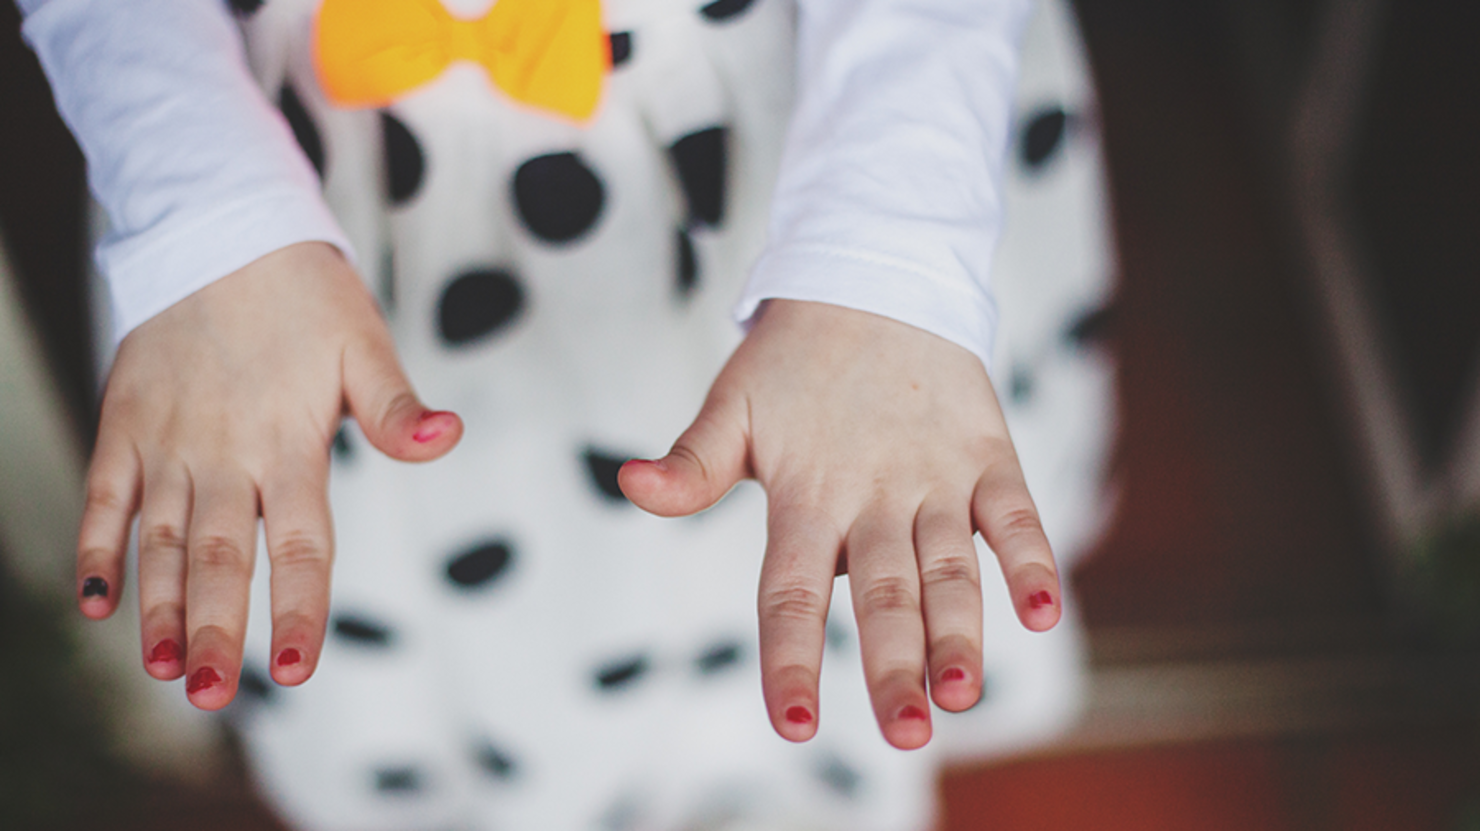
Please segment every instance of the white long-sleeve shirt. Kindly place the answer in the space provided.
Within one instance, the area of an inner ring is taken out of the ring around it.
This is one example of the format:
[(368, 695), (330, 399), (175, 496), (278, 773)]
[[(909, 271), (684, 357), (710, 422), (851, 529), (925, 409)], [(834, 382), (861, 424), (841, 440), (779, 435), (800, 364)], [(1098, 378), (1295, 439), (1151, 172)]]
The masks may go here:
[[(996, 319), (987, 273), (1002, 221), (1001, 168), (1008, 136), (1017, 42), (1031, 0), (799, 0), (798, 94), (773, 201), (769, 240), (736, 309), (743, 322), (769, 297), (833, 303), (890, 317), (945, 337), (989, 361)], [(51, 81), (59, 109), (84, 150), (93, 192), (108, 213), (114, 231), (99, 245), (98, 262), (110, 285), (118, 337), (194, 291), (278, 248), (302, 241), (326, 241), (352, 254), (344, 234), (323, 201), (315, 174), (247, 70), (239, 33), (221, 0), (17, 0), (25, 16), (23, 31)]]

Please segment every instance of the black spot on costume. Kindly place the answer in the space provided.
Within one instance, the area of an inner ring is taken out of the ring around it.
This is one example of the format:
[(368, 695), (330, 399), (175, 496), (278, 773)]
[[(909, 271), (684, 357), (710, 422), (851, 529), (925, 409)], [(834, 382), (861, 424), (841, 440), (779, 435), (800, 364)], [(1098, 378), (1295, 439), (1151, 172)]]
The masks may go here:
[(560, 152), (536, 157), (521, 164), (514, 176), (513, 191), (518, 214), (525, 227), (538, 238), (548, 243), (569, 243), (589, 232), (601, 213), (605, 198), (604, 186), (594, 171), (575, 152)]
[(454, 585), (463, 590), (483, 588), (501, 579), (510, 567), (514, 558), (511, 546), (502, 539), (483, 543), (451, 558), (446, 567), (446, 577)]
[(298, 144), (321, 179), (324, 174), (326, 163), (325, 147), (320, 132), (292, 86), (285, 84), (280, 90), (278, 100), (279, 108), (287, 121)]
[(1037, 112), (1030, 117), (1022, 131), (1019, 146), (1019, 156), (1024, 166), (1030, 170), (1042, 169), (1062, 146), (1069, 123), (1069, 115), (1060, 107), (1049, 107)]
[(405, 123), (387, 111), (381, 111), (380, 116), (385, 168), (386, 194), (393, 205), (401, 205), (413, 198), (421, 187), (425, 172), (425, 156), (418, 141)]
[(598, 670), (595, 675), (596, 687), (603, 692), (615, 692), (629, 687), (649, 672), (649, 661), (645, 656), (637, 655), (605, 665)]
[(335, 616), (332, 623), (332, 629), (335, 636), (346, 642), (362, 646), (382, 648), (390, 646), (394, 639), (392, 630), (387, 626), (365, 617), (351, 614), (341, 614)]
[(507, 270), (496, 268), (485, 268), (468, 271), (451, 280), (443, 291), (438, 307), (438, 332), (448, 346), (459, 347), (490, 337), (515, 321), (524, 307), (524, 292), (516, 278)]

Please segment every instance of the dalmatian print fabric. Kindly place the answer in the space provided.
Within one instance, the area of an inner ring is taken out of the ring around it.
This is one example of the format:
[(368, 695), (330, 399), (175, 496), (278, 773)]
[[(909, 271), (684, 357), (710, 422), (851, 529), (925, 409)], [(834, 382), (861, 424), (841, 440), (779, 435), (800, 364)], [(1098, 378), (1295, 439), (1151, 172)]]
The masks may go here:
[[(434, 81), (380, 110), (331, 107), (316, 83), (311, 52), (313, 0), (234, 0), (255, 76), (284, 113), (385, 307), (408, 370), (426, 400), (461, 413), (468, 429), (459, 450), (436, 463), (410, 467), (381, 458), (348, 422), (335, 440), (332, 491), (338, 546), (331, 628), (316, 678), (300, 688), (279, 688), (268, 679), (267, 568), (259, 568), (240, 699), (229, 709), (264, 794), (293, 826), (305, 829), (831, 829), (907, 831), (931, 826), (936, 769), (948, 760), (985, 758), (1037, 744), (1070, 724), (1082, 694), (1082, 646), (1074, 608), (1050, 635), (1023, 632), (993, 569), (986, 569), (986, 695), (966, 714), (935, 713), (937, 739), (924, 751), (901, 753), (882, 742), (867, 701), (846, 590), (833, 593), (817, 739), (793, 746), (772, 734), (760, 697), (753, 602), (764, 541), (764, 495), (748, 484), (699, 517), (661, 521), (627, 503), (615, 483), (623, 459), (659, 456), (685, 426), (739, 335), (729, 312), (760, 244), (792, 86), (793, 8), (784, 0), (611, 0), (604, 5), (613, 64), (596, 118), (580, 126), (508, 101), (475, 66), (454, 64)], [(1112, 422), (1111, 368), (1095, 342), (1105, 323), (1111, 269), (1092, 93), (1073, 21), (1061, 1), (1041, 8), (1027, 35), (1008, 201), (1011, 212), (993, 279), (1005, 320), (994, 378), (1050, 536), (1066, 563), (1091, 543), (1105, 516), (1102, 477)], [(480, 15), (489, 0), (442, 0), (455, 15)]]

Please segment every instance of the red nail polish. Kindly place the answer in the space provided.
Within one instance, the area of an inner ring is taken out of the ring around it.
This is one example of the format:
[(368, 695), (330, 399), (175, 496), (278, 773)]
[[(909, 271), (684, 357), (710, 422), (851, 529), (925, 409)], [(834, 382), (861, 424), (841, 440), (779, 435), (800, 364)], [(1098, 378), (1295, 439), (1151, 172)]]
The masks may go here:
[(446, 430), (445, 424), (427, 424), (432, 420), (448, 413), (440, 411), (427, 411), (420, 417), (419, 422), (423, 425), (413, 435), (413, 439), (419, 443), (427, 443), (441, 436)]
[(1031, 608), (1037, 609), (1053, 605), (1053, 596), (1046, 590), (1035, 593), (1029, 597), (1029, 604)]
[(148, 660), (150, 664), (182, 661), (184, 655), (181, 646), (175, 641), (171, 639), (164, 639), (157, 643), (151, 652)]
[(900, 710), (898, 716), (899, 720), (917, 720), (922, 721), (927, 720), (927, 714), (920, 708), (913, 705), (908, 705)]
[(787, 709), (785, 716), (787, 721), (794, 724), (807, 724), (813, 722), (813, 716), (810, 710), (805, 707), (799, 706), (794, 706)]
[(959, 681), (967, 679), (966, 673), (962, 669), (953, 667), (946, 670), (940, 676), (942, 681)]
[(221, 683), (222, 679), (216, 671), (209, 667), (203, 667), (195, 672), (189, 679), (187, 683), (187, 694), (193, 694)]
[(276, 663), (280, 666), (289, 666), (299, 663), (302, 659), (301, 653), (296, 648), (288, 648), (279, 653)]

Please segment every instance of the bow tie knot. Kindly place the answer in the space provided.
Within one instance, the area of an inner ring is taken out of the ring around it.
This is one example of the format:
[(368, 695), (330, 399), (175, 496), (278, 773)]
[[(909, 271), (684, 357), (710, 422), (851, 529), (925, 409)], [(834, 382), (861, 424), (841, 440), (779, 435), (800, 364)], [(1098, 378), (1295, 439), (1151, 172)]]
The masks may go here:
[(330, 102), (348, 108), (384, 106), (438, 77), (453, 62), (464, 61), (480, 64), (493, 84), (517, 101), (582, 122), (590, 118), (596, 109), (610, 64), (610, 42), (602, 26), (600, 0), (498, 0), (488, 13), (475, 21), (453, 17), (438, 0), (324, 0), (316, 20), (313, 37), (315, 62), (321, 85)]

